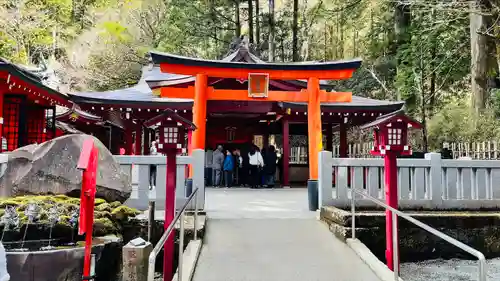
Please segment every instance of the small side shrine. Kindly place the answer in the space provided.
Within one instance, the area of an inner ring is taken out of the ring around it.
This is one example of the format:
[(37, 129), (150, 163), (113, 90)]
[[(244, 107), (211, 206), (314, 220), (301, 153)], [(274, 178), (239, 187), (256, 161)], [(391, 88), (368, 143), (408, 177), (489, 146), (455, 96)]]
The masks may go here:
[(19, 147), (35, 143), (40, 143), (53, 138), (56, 136), (55, 112), (56, 106), (71, 107), (71, 103), (67, 96), (45, 85), (40, 77), (31, 72), (25, 68), (11, 63), (4, 59), (0, 59), (0, 127), (1, 151), (11, 151)]

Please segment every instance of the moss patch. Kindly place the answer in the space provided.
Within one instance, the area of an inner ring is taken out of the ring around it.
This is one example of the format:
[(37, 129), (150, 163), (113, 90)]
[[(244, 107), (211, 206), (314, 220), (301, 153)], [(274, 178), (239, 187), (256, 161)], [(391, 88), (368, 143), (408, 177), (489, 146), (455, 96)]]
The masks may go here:
[[(59, 220), (54, 227), (53, 235), (53, 239), (70, 240), (84, 237), (71, 237), (76, 233), (76, 229), (72, 224), (72, 214), (77, 214), (80, 206), (80, 199), (63, 195), (28, 195), (9, 198), (0, 198), (0, 216), (4, 215), (6, 206), (15, 207), (19, 217), (20, 224), (16, 234), (8, 235), (7, 241), (16, 241), (21, 239), (18, 235), (29, 220), (24, 213), (29, 203), (36, 203), (41, 208), (38, 218), (33, 225), (29, 226), (28, 236), (32, 236), (35, 239), (47, 239), (49, 226), (49, 210), (54, 207), (58, 209)], [(94, 236), (102, 236), (110, 234), (117, 234), (123, 227), (123, 223), (140, 213), (138, 210), (123, 205), (119, 202), (107, 202), (103, 199), (95, 198), (94, 221)], [(3, 224), (0, 229), (3, 232)], [(33, 232), (39, 232), (38, 235)]]

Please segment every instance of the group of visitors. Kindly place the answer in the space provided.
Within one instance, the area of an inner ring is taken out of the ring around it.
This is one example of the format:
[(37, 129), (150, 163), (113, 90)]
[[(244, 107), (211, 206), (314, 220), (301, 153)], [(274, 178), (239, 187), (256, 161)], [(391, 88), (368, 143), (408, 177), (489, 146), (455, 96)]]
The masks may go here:
[[(247, 152), (242, 153), (239, 148), (232, 151), (226, 150), (220, 145), (212, 152), (207, 150), (207, 157), (206, 162), (208, 173), (212, 173), (212, 177), (208, 177), (208, 184), (212, 183), (214, 187), (224, 186), (228, 189), (234, 185), (243, 186), (248, 186), (252, 188), (266, 187), (273, 188), (274, 184), (277, 162), (278, 161), (275, 147), (271, 145), (266, 149), (261, 150), (256, 145), (252, 144)], [(210, 178), (214, 179), (211, 182)]]

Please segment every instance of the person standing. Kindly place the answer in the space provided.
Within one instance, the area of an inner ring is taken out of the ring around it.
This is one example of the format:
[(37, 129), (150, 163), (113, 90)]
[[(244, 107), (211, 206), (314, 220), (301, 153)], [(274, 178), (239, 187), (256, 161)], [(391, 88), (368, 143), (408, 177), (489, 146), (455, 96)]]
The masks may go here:
[[(149, 181), (150, 185), (150, 190), (151, 190), (155, 187), (156, 183), (157, 168), (156, 165), (150, 165), (150, 177)], [(150, 155), (152, 156), (156, 156), (158, 155), (157, 146), (157, 141), (153, 141), (151, 142), (150, 151)]]
[(249, 176), (251, 188), (255, 188), (259, 185), (260, 177), (260, 168), (264, 166), (264, 162), (261, 154), (258, 150), (258, 148), (254, 145), (250, 148), (250, 152), (248, 154), (249, 158), (250, 170), (249, 168), (250, 175)]
[(223, 149), (221, 145), (220, 144), (214, 152), (213, 155), (212, 167), (214, 171), (214, 175), (215, 175), (213, 184), (215, 187), (219, 187), (221, 183), (222, 171), (224, 159)]
[(275, 149), (275, 148), (272, 144), (266, 151), (264, 155), (264, 161), (265, 165), (263, 171), (264, 169), (264, 174), (265, 180), (264, 184), (269, 188), (273, 188), (275, 183), (274, 182), (274, 178), (276, 173), (277, 159), (277, 155)]
[(205, 170), (206, 186), (212, 186), (213, 184), (214, 179), (213, 178), (213, 150), (209, 148), (206, 150), (205, 157)]
[(229, 150), (226, 151), (226, 156), (224, 160), (223, 166), (224, 174), (224, 179), (226, 188), (230, 188), (232, 186), (233, 178), (233, 172), (235, 165), (235, 164), (233, 156)]

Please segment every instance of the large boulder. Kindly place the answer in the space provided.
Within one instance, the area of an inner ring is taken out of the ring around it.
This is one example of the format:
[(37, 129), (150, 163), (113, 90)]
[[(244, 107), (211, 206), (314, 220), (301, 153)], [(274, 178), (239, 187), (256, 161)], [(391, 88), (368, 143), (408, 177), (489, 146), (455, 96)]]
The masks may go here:
[(124, 202), (131, 195), (131, 187), (129, 176), (122, 172), (109, 150), (95, 137), (82, 134), (75, 134), (59, 137), (38, 145), (28, 145), (10, 153), (7, 168), (0, 181), (0, 196), (6, 197), (29, 194), (63, 194), (79, 197), (82, 180), (82, 171), (77, 169), (77, 164), (84, 140), (91, 137), (99, 151), (97, 182), (97, 197), (105, 199), (109, 202), (117, 201)]

